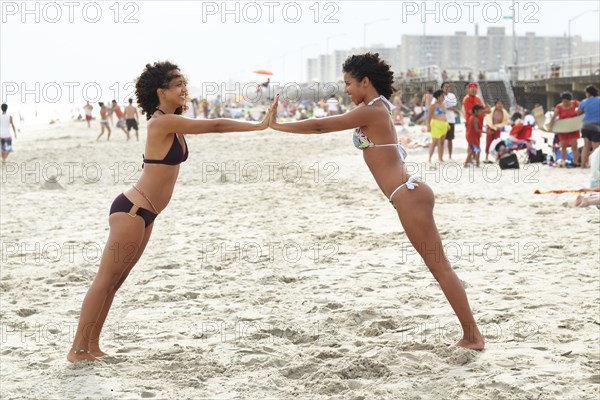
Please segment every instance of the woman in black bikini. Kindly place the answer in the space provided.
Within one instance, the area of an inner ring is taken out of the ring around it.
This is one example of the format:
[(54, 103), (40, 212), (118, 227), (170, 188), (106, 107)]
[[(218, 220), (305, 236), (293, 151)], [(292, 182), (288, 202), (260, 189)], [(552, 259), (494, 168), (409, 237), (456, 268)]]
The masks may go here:
[(92, 361), (107, 354), (100, 349), (99, 339), (102, 328), (115, 294), (141, 256), (151, 234), (154, 220), (169, 203), (179, 172), (179, 164), (188, 159), (188, 146), (182, 134), (193, 134), (254, 131), (266, 129), (273, 107), (270, 108), (264, 120), (260, 123), (240, 122), (226, 119), (196, 120), (181, 116), (186, 101), (187, 83), (177, 66), (169, 62), (159, 62), (152, 65), (148, 64), (136, 82), (136, 96), (143, 113), (147, 114), (148, 124), (144, 160), (145, 167), (137, 183), (116, 198), (111, 207), (109, 215), (110, 231), (97, 274), (83, 301), (79, 323), (72, 346), (66, 358), (72, 362), (85, 360)]

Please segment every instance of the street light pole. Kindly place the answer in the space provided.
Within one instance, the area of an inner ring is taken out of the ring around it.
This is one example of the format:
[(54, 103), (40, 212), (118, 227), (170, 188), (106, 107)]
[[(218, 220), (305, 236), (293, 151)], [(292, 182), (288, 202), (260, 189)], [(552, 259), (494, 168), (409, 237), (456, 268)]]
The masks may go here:
[(515, 22), (516, 14), (515, 1), (513, 0), (512, 5), (512, 13), (513, 11), (512, 20), (512, 25), (513, 47), (513, 70), (511, 75), (511, 80), (514, 85), (518, 79), (518, 72), (517, 68), (518, 60), (518, 50), (516, 34), (516, 20)]

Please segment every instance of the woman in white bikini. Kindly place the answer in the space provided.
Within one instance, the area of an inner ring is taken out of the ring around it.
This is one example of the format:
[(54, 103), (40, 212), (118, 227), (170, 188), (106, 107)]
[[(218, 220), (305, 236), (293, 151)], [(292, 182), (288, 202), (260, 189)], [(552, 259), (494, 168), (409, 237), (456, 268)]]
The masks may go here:
[(459, 320), (463, 330), (463, 337), (456, 345), (466, 348), (480, 350), (484, 348), (484, 340), (473, 317), (464, 288), (445, 255), (441, 241), (433, 216), (434, 196), (432, 190), (416, 176), (407, 173), (403, 163), (407, 153), (398, 142), (391, 115), (394, 106), (386, 99), (393, 93), (393, 74), (389, 66), (375, 54), (368, 53), (349, 57), (343, 65), (344, 79), (346, 86), (346, 92), (358, 106), (354, 110), (338, 116), (287, 123), (277, 123), (274, 113), (271, 117), (270, 127), (285, 132), (303, 134), (319, 134), (356, 128), (353, 135), (354, 145), (363, 152), (364, 158), (379, 187), (396, 209), (407, 236), (415, 248), (423, 258), (427, 266), (439, 284)]

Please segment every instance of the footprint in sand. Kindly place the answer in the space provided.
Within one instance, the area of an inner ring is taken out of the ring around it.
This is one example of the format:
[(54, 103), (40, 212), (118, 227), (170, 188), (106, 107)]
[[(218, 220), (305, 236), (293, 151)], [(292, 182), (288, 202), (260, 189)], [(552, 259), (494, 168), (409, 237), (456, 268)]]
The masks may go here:
[(457, 347), (453, 347), (441, 348), (435, 350), (435, 353), (443, 359), (450, 365), (464, 365), (472, 361), (476, 360), (480, 353), (474, 350), (470, 350)]
[(22, 317), (27, 317), (29, 316), (37, 313), (37, 310), (34, 309), (24, 308), (16, 311), (16, 314)]
[(373, 321), (369, 323), (365, 326), (358, 329), (358, 333), (363, 336), (370, 337), (380, 336), (387, 331), (392, 330), (398, 329), (400, 325), (392, 319), (385, 319), (383, 320)]
[(333, 372), (343, 379), (374, 379), (388, 376), (392, 373), (387, 366), (376, 361), (364, 358), (359, 358), (348, 362), (342, 369)]

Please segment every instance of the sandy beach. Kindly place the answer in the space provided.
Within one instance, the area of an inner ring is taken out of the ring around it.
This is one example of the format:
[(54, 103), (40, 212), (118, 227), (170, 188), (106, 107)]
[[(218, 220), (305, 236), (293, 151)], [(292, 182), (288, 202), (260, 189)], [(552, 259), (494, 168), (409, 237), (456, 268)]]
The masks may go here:
[[(464, 126), (457, 126), (454, 160), (426, 170), (427, 149), (410, 149), (407, 168), (420, 174), (436, 193), (435, 217), (449, 258), (464, 284), (476, 318), (486, 336), (487, 348), (481, 353), (451, 346), (460, 338), (457, 320), (436, 282), (406, 238), (396, 212), (378, 188), (347, 132), (319, 135), (292, 135), (275, 132), (187, 135), (190, 157), (183, 165), (170, 206), (158, 217), (146, 252), (115, 298), (102, 338), (103, 350), (111, 354), (102, 363), (70, 365), (65, 358), (75, 330), (82, 300), (95, 274), (108, 233), (108, 212), (113, 199), (140, 176), (146, 124), (142, 123), (139, 142), (126, 142), (123, 133), (114, 129), (110, 142), (95, 142), (100, 125), (94, 120), (92, 130), (77, 122), (24, 127), (1, 174), (1, 210), (2, 266), (0, 275), (2, 344), (0, 355), (1, 399), (489, 399), (597, 399), (600, 394), (599, 239), (600, 211), (567, 207), (576, 195), (534, 195), (534, 190), (587, 188), (591, 170), (551, 168), (542, 164), (522, 165), (520, 170), (500, 171), (495, 164), (481, 168), (463, 168), (465, 153)], [(418, 140), (420, 128), (410, 128), (409, 136)]]

